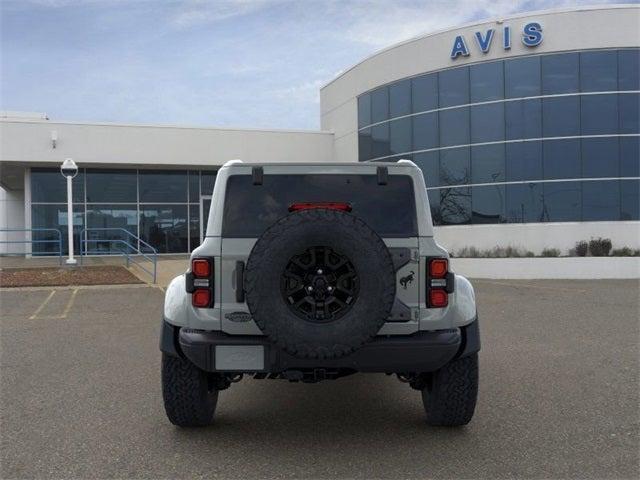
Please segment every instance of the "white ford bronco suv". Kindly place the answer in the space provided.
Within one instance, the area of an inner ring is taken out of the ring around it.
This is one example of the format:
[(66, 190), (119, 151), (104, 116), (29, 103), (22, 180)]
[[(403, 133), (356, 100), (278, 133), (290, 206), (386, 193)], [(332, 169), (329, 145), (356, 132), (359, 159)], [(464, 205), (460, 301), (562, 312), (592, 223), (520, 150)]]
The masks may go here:
[(246, 164), (238, 160), (227, 162), (218, 172), (204, 242), (192, 253), (189, 271), (173, 279), (166, 292), (160, 342), (162, 354), (162, 388), (166, 414), (172, 423), (184, 427), (209, 425), (213, 420), (219, 392), (245, 376), (307, 382), (334, 379), (358, 372), (395, 373), (400, 380), (421, 391), (428, 424), (452, 426), (468, 424), (474, 412), (478, 388), (478, 354), (480, 343), (474, 291), (468, 280), (450, 271), (447, 251), (435, 243), (428, 199), (421, 170), (413, 162), (338, 164)]

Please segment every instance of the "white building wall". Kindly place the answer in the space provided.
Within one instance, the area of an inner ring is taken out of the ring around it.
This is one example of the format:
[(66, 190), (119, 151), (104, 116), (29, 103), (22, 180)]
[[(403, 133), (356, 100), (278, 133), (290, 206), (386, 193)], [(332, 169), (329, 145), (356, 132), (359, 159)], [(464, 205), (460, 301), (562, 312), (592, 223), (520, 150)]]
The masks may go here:
[(1, 187), (0, 188), (0, 254), (9, 253), (21, 253), (25, 252), (25, 245), (20, 243), (7, 244), (1, 242), (23, 240), (24, 238), (24, 232), (2, 232), (2, 230), (11, 229), (25, 229), (24, 209), (25, 201), (23, 190), (7, 190)]
[(530, 223), (473, 225), (463, 226), (446, 226), (434, 227), (434, 233), (436, 241), (450, 252), (457, 252), (466, 247), (474, 247), (480, 250), (490, 249), (494, 247), (519, 247), (540, 254), (544, 248), (556, 248), (561, 250), (561, 255), (567, 255), (570, 249), (574, 247), (576, 242), (600, 237), (612, 239), (613, 248), (630, 247), (636, 249), (640, 248), (640, 222), (634, 221), (616, 221), (614, 222), (551, 222), (542, 224)]
[[(218, 166), (231, 159), (241, 159), (247, 162), (292, 162), (296, 161), (325, 162), (333, 161), (333, 133), (323, 132), (271, 130), (250, 130), (107, 124), (88, 124), (39, 120), (0, 120), (0, 161), (59, 165), (64, 158), (72, 157), (80, 167), (92, 164), (110, 165), (189, 166), (199, 167)], [(56, 149), (52, 144), (52, 131), (57, 134)]]

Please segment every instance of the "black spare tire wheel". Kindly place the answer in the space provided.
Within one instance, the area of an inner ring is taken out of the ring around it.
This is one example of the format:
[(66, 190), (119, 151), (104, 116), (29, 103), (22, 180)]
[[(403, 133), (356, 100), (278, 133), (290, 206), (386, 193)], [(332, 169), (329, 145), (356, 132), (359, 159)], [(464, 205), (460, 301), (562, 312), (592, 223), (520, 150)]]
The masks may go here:
[(391, 255), (381, 238), (359, 218), (343, 211), (319, 208), (294, 212), (281, 219), (266, 230), (256, 243), (249, 257), (245, 272), (246, 300), (254, 320), (266, 336), (280, 348), (299, 358), (335, 358), (348, 354), (372, 339), (389, 316), (395, 297), (395, 274)]

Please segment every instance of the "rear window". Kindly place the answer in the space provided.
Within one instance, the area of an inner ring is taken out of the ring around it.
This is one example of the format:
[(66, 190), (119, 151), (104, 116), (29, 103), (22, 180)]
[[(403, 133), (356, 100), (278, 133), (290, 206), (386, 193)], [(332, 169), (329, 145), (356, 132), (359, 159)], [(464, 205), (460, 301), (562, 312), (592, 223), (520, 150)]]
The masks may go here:
[(249, 238), (258, 237), (272, 224), (289, 213), (289, 208), (293, 203), (308, 202), (347, 202), (353, 207), (351, 213), (361, 218), (382, 237), (402, 237), (417, 236), (417, 226), (413, 184), (410, 175), (389, 175), (387, 185), (378, 185), (377, 175), (264, 175), (262, 185), (253, 185), (251, 175), (233, 175), (229, 177), (227, 185), (222, 232), (223, 237)]

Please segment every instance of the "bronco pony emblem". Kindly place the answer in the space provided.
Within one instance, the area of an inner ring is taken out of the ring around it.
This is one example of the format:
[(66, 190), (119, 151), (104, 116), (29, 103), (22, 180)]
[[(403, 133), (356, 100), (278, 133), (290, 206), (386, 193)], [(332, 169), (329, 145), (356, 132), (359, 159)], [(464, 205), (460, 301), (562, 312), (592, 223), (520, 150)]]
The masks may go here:
[(410, 270), (410, 274), (404, 277), (400, 278), (399, 282), (403, 288), (403, 289), (407, 290), (407, 285), (412, 283), (414, 279), (414, 276), (415, 272)]

